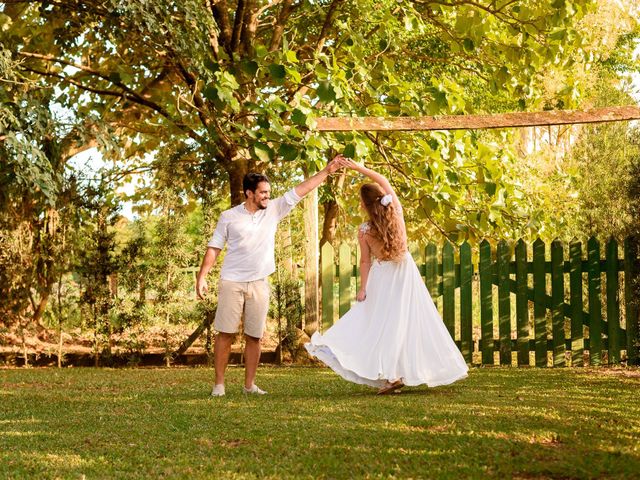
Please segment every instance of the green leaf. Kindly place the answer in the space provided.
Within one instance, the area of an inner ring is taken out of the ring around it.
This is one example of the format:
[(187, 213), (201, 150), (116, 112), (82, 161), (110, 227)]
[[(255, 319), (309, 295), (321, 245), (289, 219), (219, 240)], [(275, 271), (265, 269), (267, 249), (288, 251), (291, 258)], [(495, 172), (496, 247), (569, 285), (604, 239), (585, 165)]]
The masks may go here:
[(219, 64), (207, 58), (204, 62), (204, 66), (211, 72), (215, 74), (217, 72), (220, 70)]
[(295, 124), (301, 126), (306, 126), (307, 115), (303, 113), (300, 109), (296, 108), (293, 112), (291, 116), (291, 121)]
[(347, 145), (346, 145), (343, 151), (343, 155), (348, 158), (355, 158), (355, 156), (356, 148), (354, 144), (349, 144)]
[(438, 204), (432, 197), (429, 196), (425, 197), (421, 200), (421, 205), (428, 215), (429, 215), (437, 208)]
[(203, 95), (207, 100), (214, 101), (214, 102), (219, 100), (218, 96), (218, 92), (217, 88), (211, 85), (207, 85), (204, 89), (202, 93)]
[(292, 50), (287, 50), (285, 55), (288, 62), (293, 63), (298, 63), (296, 52)]
[(291, 161), (295, 160), (298, 156), (298, 149), (294, 145), (283, 143), (280, 147), (278, 151), (279, 156), (286, 161)]
[(243, 72), (251, 76), (255, 76), (258, 71), (259, 67), (258, 63), (252, 60), (248, 60), (250, 61), (245, 61), (241, 63), (241, 68)]
[(256, 122), (259, 127), (264, 129), (268, 129), (270, 127), (270, 123), (267, 117), (265, 116), (259, 116)]
[(286, 70), (288, 76), (293, 82), (297, 84), (301, 83), (302, 79), (300, 73), (296, 70), (292, 68), (287, 67)]
[(326, 103), (330, 103), (336, 100), (336, 96), (335, 91), (329, 82), (320, 82), (320, 83), (316, 91), (318, 97), (322, 102)]
[(121, 83), (121, 77), (120, 73), (116, 72), (111, 72), (108, 77), (111, 82), (115, 84)]
[(484, 187), (486, 192), (489, 196), (494, 196), (496, 191), (496, 183), (490, 182), (486, 182)]
[(268, 145), (261, 142), (256, 142), (253, 147), (253, 152), (256, 158), (261, 161), (266, 163), (271, 161), (273, 157), (274, 153), (272, 149)]
[(267, 67), (272, 78), (278, 81), (284, 80), (286, 76), (286, 70), (284, 66), (279, 64), (272, 64)]
[(220, 77), (221, 81), (221, 84), (227, 87), (232, 90), (236, 90), (239, 88), (239, 84), (236, 79), (234, 75), (229, 72), (223, 72)]
[(262, 58), (266, 57), (267, 53), (268, 55), (268, 50), (264, 45), (260, 44), (253, 47), (255, 48), (256, 56), (261, 59)]
[(475, 49), (475, 45), (472, 39), (470, 38), (465, 38), (463, 41), (463, 46), (465, 51), (470, 52), (471, 52)]
[(553, 40), (563, 40), (566, 36), (568, 31), (564, 28), (557, 28), (559, 29), (555, 29), (552, 33), (548, 34), (548, 38), (552, 39)]

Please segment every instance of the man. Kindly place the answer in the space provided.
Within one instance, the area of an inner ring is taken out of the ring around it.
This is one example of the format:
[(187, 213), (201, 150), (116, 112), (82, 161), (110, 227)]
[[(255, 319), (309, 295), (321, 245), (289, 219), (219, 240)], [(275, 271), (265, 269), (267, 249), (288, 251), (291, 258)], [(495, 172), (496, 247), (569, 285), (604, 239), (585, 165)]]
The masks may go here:
[(215, 384), (211, 396), (225, 396), (224, 377), (233, 340), (243, 318), (245, 339), (245, 377), (244, 392), (248, 394), (266, 394), (254, 382), (261, 351), (260, 342), (266, 327), (270, 290), (267, 277), (275, 271), (275, 236), (277, 225), (303, 197), (321, 184), (328, 176), (340, 168), (338, 155), (323, 169), (280, 197), (270, 201), (270, 182), (264, 174), (248, 173), (243, 180), (243, 189), (246, 199), (244, 203), (222, 212), (202, 262), (196, 281), (197, 296), (202, 299), (208, 288), (206, 277), (226, 243), (227, 251), (222, 267), (219, 284), (218, 304), (213, 327), (217, 332), (214, 349)]

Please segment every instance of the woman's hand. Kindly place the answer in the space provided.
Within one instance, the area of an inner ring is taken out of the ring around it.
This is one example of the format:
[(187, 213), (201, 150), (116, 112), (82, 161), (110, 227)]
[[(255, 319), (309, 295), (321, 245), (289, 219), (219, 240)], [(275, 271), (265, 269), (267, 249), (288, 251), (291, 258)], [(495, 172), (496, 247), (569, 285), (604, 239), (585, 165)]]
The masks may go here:
[(341, 166), (347, 168), (358, 171), (361, 171), (363, 167), (352, 160), (352, 159), (339, 155), (335, 158), (337, 158)]
[(356, 299), (359, 303), (360, 302), (364, 301), (366, 298), (366, 291), (363, 289), (361, 289), (357, 292)]

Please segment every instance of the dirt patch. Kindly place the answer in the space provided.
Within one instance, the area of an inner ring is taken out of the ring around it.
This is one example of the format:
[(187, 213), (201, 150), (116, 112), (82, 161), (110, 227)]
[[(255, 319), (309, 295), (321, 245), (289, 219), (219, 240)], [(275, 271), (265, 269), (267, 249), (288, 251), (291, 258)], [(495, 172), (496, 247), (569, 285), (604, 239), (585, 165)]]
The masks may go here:
[[(184, 354), (176, 357), (173, 354), (181, 343), (190, 336), (195, 329), (195, 325), (173, 326), (169, 329), (158, 327), (152, 327), (115, 333), (111, 337), (110, 352), (103, 351), (98, 360), (99, 366), (157, 366), (180, 365), (211, 365), (212, 359), (214, 331), (208, 339), (206, 334), (201, 335)], [(30, 366), (57, 366), (60, 347), (60, 336), (56, 330), (46, 330), (25, 335), (24, 339), (16, 332), (3, 327), (0, 331), (0, 365), (9, 366), (25, 366), (25, 352)], [(92, 366), (96, 365), (93, 332), (76, 329), (62, 333), (62, 365), (67, 366)], [(262, 342), (263, 353), (260, 360), (264, 363), (273, 363), (277, 361), (276, 348), (278, 344), (278, 337), (276, 332), (268, 330)], [(243, 363), (244, 340), (242, 335), (237, 335), (232, 350), (230, 363)]]

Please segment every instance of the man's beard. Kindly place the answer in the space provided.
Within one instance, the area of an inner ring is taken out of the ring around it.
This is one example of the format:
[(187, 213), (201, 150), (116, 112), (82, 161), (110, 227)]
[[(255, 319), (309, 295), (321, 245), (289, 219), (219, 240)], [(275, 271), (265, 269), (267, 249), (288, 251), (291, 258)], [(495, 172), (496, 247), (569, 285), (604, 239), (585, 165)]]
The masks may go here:
[(267, 208), (266, 200), (263, 205), (263, 202), (259, 202), (257, 205), (258, 209), (259, 209), (263, 210)]

